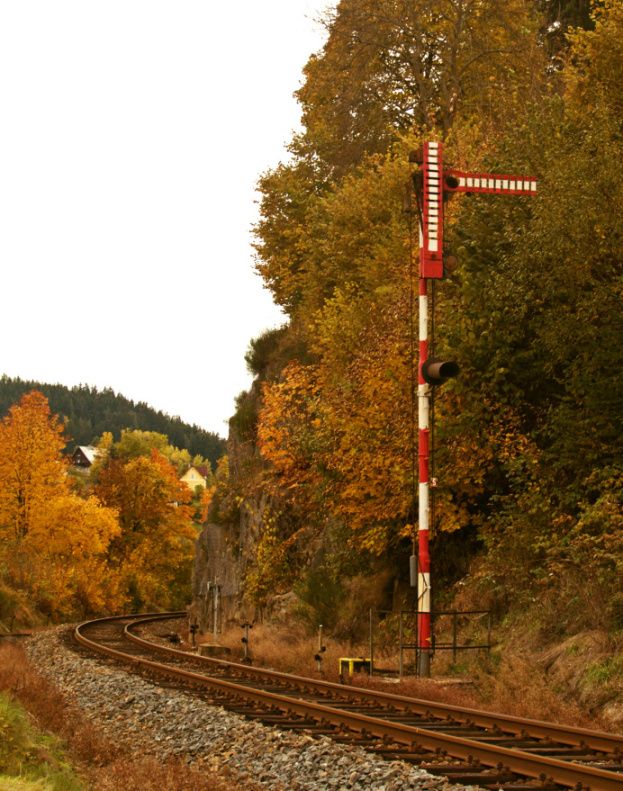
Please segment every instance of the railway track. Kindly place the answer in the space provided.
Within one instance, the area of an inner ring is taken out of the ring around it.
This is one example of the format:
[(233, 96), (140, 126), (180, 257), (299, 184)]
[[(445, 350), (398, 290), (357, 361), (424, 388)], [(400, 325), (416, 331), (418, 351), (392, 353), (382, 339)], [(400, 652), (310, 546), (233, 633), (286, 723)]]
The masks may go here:
[(185, 618), (185, 612), (109, 618), (83, 623), (74, 630), (75, 639), (84, 647), (153, 674), (167, 677), (174, 686), (188, 688), (208, 701), (273, 726), (327, 735), (336, 740), (358, 744), (385, 757), (413, 762), (435, 774), (445, 775), (449, 780), (494, 790), (519, 791), (572, 788), (593, 791), (623, 791), (623, 737), (583, 729), (512, 717), (282, 673), (184, 652), (141, 637), (141, 631), (159, 622)]

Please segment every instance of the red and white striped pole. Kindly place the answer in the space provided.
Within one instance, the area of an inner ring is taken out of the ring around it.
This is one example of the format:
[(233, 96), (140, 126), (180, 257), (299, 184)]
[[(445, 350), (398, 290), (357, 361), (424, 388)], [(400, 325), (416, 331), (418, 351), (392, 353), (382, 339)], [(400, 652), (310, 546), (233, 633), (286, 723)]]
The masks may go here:
[(431, 388), (424, 378), (423, 365), (429, 358), (428, 333), (428, 277), (443, 277), (443, 263), (442, 148), (440, 143), (428, 142), (423, 145), (423, 170), (420, 235), (419, 308), (418, 422), (418, 573), (417, 577), (418, 647), (418, 676), (430, 676), (430, 661), (432, 636), (431, 623), (431, 583), (429, 542), (430, 520), (430, 486), (429, 482), (430, 450), (430, 412)]
[(456, 363), (443, 363), (429, 359), (428, 317), (428, 280), (443, 278), (443, 195), (458, 192), (521, 195), (536, 195), (537, 180), (523, 176), (510, 176), (449, 170), (444, 171), (443, 167), (441, 142), (424, 142), (421, 160), (422, 179), (419, 186), (420, 224), (419, 319), (418, 411), (418, 560), (417, 587), (418, 647), (418, 676), (429, 676), (432, 643), (431, 584), (431, 565), (429, 545), (430, 521), (430, 411), (432, 386), (459, 372)]
[(418, 552), (417, 596), (418, 600), (418, 676), (430, 676), (431, 622), (431, 607), (429, 529), (430, 499), (429, 483), (430, 425), (430, 386), (424, 379), (422, 371), (422, 362), (428, 359), (428, 299), (426, 278), (420, 276), (419, 283), (419, 347), (418, 388)]

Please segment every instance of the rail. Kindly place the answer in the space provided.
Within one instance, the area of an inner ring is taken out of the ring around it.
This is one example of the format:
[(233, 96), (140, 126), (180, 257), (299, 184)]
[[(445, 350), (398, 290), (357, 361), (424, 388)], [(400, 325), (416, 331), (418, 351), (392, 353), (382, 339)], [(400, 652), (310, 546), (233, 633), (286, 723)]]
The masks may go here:
[[(473, 762), (476, 757), (484, 766), (499, 767), (523, 777), (552, 779), (553, 783), (566, 788), (587, 788), (591, 791), (622, 791), (623, 775), (617, 771), (530, 753), (523, 748), (502, 746), (491, 742), (507, 743), (515, 739), (519, 743), (527, 738), (544, 739), (547, 744), (556, 743), (600, 752), (619, 770), (623, 745), (623, 737), (532, 720), (522, 719), (385, 693), (265, 670), (184, 652), (146, 640), (133, 633), (139, 626), (158, 620), (184, 617), (184, 612), (143, 616), (120, 616), (82, 624), (75, 631), (76, 639), (84, 645), (125, 662), (132, 661), (145, 668), (216, 689), (234, 699), (251, 701), (255, 704), (313, 720), (342, 730), (346, 728), (355, 734), (354, 739), (378, 739), (382, 743), (391, 740), (403, 750), (396, 758), (417, 754), (424, 761), (423, 753), (443, 754), (465, 762)], [(83, 632), (125, 619), (123, 634), (138, 649), (173, 656), (177, 662), (184, 658), (214, 672), (219, 668), (241, 677), (254, 679), (254, 687), (169, 665), (113, 648), (86, 637)], [(439, 719), (446, 721), (448, 731), (455, 730), (459, 724), (466, 729), (485, 728), (488, 734), (471, 738), (440, 732)], [(296, 697), (257, 688), (258, 678), (271, 682), (297, 688)], [(394, 720), (398, 713), (438, 720), (430, 729)], [(354, 700), (385, 707), (385, 711), (374, 716), (352, 710)], [(327, 697), (326, 704), (302, 699), (301, 688), (312, 694), (320, 692)], [(333, 695), (334, 705), (330, 705), (329, 695)]]

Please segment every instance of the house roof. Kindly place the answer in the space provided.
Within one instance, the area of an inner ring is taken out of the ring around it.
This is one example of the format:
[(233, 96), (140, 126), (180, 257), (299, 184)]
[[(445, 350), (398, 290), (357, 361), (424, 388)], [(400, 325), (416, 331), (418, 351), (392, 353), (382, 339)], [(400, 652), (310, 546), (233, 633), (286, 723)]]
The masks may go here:
[(93, 463), (100, 454), (101, 456), (102, 450), (96, 447), (91, 445), (85, 446), (77, 446), (72, 455), (72, 458), (79, 450), (91, 465)]

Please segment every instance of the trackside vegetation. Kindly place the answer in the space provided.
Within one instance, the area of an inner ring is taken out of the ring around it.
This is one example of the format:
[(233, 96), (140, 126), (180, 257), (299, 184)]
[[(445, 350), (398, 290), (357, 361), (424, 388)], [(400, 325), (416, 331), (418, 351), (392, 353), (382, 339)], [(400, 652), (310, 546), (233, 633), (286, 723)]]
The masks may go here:
[[(417, 218), (404, 198), (414, 168), (408, 154), (429, 139), (443, 141), (446, 164), (463, 171), (531, 174), (539, 183), (537, 197), (453, 196), (446, 207), (446, 253), (455, 259), (435, 290), (434, 352), (459, 363), (461, 375), (439, 388), (435, 398), (435, 504), (431, 522), (435, 608), (490, 609), (498, 626), (511, 625), (524, 613), (524, 640), (557, 641), (586, 630), (604, 630), (614, 652), (620, 643), (623, 579), (623, 213), (623, 7), (620, 2), (547, 2), (342, 0), (326, 15), (327, 44), (309, 59), (298, 95), (304, 128), (290, 140), (290, 158), (260, 176), (260, 217), (255, 229), (258, 272), (287, 316), (286, 324), (253, 340), (246, 358), (256, 381), (240, 397), (231, 424), (229, 461), (218, 479), (212, 518), (254, 534), (246, 559), (245, 596), (262, 613), (275, 595), (294, 590), (302, 597), (307, 622), (330, 618), (337, 635), (365, 627), (353, 613), (353, 601), (389, 608), (412, 603), (408, 559), (418, 529), (413, 384), (417, 330)], [(591, 673), (608, 677), (618, 672), (615, 663), (596, 666)]]
[(191, 768), (180, 758), (161, 759), (143, 754), (109, 739), (74, 706), (31, 665), (21, 647), (3, 643), (0, 647), (0, 790), (5, 791), (115, 791), (119, 789), (141, 789), (145, 791), (232, 791), (238, 784), (217, 770), (205, 767)]

